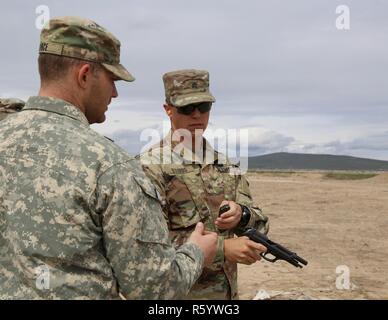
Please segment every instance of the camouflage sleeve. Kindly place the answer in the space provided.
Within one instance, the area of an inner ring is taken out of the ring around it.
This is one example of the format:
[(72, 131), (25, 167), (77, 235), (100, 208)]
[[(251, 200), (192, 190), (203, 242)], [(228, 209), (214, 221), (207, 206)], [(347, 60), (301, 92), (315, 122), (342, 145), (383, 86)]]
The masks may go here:
[(224, 265), (225, 261), (224, 250), (224, 246), (225, 236), (218, 235), (217, 244), (216, 253), (215, 257), (213, 261), (213, 264), (221, 267), (222, 266)]
[(177, 250), (173, 248), (169, 240), (167, 226), (163, 217), (154, 187), (141, 169), (134, 165), (127, 163), (114, 166), (100, 176), (95, 194), (96, 208), (101, 215), (101, 223), (103, 230), (103, 240), (107, 258), (111, 265), (119, 287), (120, 293), (128, 299), (174, 299), (185, 296), (202, 272), (203, 253), (195, 244), (186, 244)]
[(247, 179), (244, 175), (241, 175), (236, 189), (236, 203), (245, 206), (249, 208), (251, 212), (251, 216), (250, 220), (247, 225), (247, 227), (251, 227), (263, 233), (268, 233), (269, 229), (269, 220), (267, 216), (263, 214), (261, 209), (254, 205), (253, 201), (249, 187), (249, 183)]

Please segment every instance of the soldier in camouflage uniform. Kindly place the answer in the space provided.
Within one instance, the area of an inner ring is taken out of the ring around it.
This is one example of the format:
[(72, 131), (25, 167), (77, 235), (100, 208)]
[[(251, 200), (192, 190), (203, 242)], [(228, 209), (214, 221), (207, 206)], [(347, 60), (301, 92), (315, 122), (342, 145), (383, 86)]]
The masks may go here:
[(6, 99), (4, 99), (0, 98), (0, 121), (4, 119), (10, 114), (18, 112), (24, 107), (25, 103), (25, 102), (19, 99), (12, 98)]
[[(250, 264), (260, 259), (259, 253), (266, 251), (264, 247), (250, 240), (246, 237), (235, 238), (234, 234), (246, 226), (253, 227), (263, 232), (268, 232), (268, 219), (253, 203), (247, 179), (239, 173), (238, 167), (230, 163), (226, 157), (214, 150), (202, 135), (208, 124), (211, 105), (215, 100), (209, 89), (209, 72), (198, 70), (180, 70), (165, 74), (163, 78), (165, 87), (166, 101), (164, 108), (171, 121), (171, 131), (162, 141), (139, 156), (144, 170), (158, 188), (162, 197), (164, 216), (168, 223), (171, 239), (177, 248), (181, 247), (187, 240), (196, 223), (202, 221), (208, 229), (219, 233), (215, 262), (203, 272), (200, 278), (193, 287), (188, 298), (193, 299), (238, 299), (237, 284), (237, 263)], [(231, 210), (218, 217), (220, 207), (227, 203)]]
[[(120, 42), (106, 30), (92, 21), (73, 17), (64, 17), (51, 20), (41, 33), (39, 64), (41, 83), (39, 96), (31, 97), (21, 112), (3, 121), (0, 127), (0, 299), (117, 299), (121, 296), (130, 299), (171, 299), (184, 296), (200, 275), (203, 265), (210, 265), (215, 254), (217, 238), (216, 233), (204, 233), (203, 224), (198, 224), (188, 243), (177, 250), (171, 245), (155, 187), (144, 174), (138, 162), (113, 143), (91, 129), (88, 124), (104, 121), (107, 106), (117, 95), (114, 80), (135, 80), (119, 62)], [(67, 64), (68, 69), (62, 70), (58, 67)]]

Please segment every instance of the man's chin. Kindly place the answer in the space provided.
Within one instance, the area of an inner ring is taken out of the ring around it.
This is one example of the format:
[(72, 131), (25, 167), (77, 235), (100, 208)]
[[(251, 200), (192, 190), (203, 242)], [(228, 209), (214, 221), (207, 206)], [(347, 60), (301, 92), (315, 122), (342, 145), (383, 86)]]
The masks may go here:
[(95, 123), (101, 123), (105, 122), (106, 118), (105, 114), (101, 116)]
[(196, 128), (191, 128), (189, 129), (192, 135), (203, 135), (205, 131), (205, 128), (201, 127), (194, 127)]
[(197, 130), (200, 130), (204, 131), (205, 129), (203, 125), (190, 125), (189, 127), (188, 125), (188, 130), (195, 132), (193, 131)]

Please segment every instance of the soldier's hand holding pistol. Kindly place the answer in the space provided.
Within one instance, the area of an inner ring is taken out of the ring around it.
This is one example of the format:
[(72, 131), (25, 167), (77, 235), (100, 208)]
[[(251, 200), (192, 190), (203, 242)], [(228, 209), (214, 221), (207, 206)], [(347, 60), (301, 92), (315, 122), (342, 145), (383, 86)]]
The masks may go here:
[[(266, 252), (266, 247), (251, 240), (245, 236), (243, 237), (224, 239), (224, 255), (226, 259), (232, 262), (250, 265), (261, 259), (260, 254)], [(229, 230), (235, 228), (240, 222), (242, 215), (242, 209), (240, 205), (232, 201), (225, 200), (221, 203), (220, 208), (227, 205), (231, 208), (229, 210), (223, 213), (216, 219), (215, 223), (217, 227), (221, 230)]]
[(257, 261), (261, 260), (260, 254), (267, 251), (266, 247), (251, 240), (247, 237), (243, 236), (245, 237), (232, 238), (224, 240), (224, 255), (226, 259), (232, 262), (244, 264), (249, 265), (254, 263)]

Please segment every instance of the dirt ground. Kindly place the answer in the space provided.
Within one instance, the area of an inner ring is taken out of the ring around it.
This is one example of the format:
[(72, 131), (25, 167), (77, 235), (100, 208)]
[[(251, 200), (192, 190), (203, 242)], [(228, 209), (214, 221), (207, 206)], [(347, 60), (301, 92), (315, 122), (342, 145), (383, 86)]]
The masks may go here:
[(388, 173), (382, 173), (375, 177), (361, 180), (338, 180), (326, 178), (324, 173), (314, 172), (274, 173), (249, 173), (248, 178), (255, 201), (270, 218), (270, 231), (268, 235), (270, 239), (285, 246), (307, 260), (309, 265), (301, 270), (283, 261), (272, 263), (263, 260), (251, 266), (239, 265), (239, 285), (240, 299), (258, 299), (257, 293), (261, 291), (261, 296), (268, 294), (273, 299), (388, 299)]

